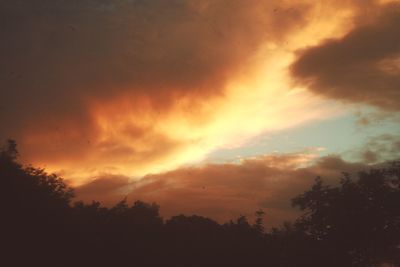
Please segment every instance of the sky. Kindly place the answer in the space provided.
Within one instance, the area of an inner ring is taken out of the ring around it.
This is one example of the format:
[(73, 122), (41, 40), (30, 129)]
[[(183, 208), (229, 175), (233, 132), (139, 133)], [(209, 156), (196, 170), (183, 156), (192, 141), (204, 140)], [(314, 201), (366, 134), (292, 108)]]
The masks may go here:
[(76, 197), (85, 201), (99, 200), (109, 206), (126, 197), (130, 202), (139, 199), (160, 204), (162, 215), (193, 214), (208, 216), (219, 221), (226, 221), (242, 214), (250, 217), (260, 208), (266, 211), (267, 221), (272, 225), (294, 217), (296, 213), (290, 206), (290, 199), (305, 190), (319, 174), (332, 184), (342, 171), (354, 172), (400, 157), (400, 0), (168, 0), (37, 0), (2, 0), (0, 4), (0, 115), (0, 140), (11, 138), (17, 141), (22, 161), (58, 174), (76, 189)]

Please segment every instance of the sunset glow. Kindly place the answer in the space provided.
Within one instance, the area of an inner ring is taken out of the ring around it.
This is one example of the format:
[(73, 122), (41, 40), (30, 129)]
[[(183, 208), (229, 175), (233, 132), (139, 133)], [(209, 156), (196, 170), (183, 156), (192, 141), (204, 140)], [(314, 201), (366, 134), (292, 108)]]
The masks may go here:
[[(38, 7), (27, 8), (20, 23), (13, 25), (11, 40), (19, 45), (14, 57), (3, 55), (10, 71), (2, 78), (4, 89), (1, 94), (0, 118), (7, 129), (0, 133), (1, 138), (15, 138), (20, 148), (23, 161), (63, 176), (71, 185), (82, 186), (105, 177), (124, 177), (131, 183), (187, 168), (206, 168), (207, 164), (237, 164), (238, 168), (247, 160), (296, 153), (303, 155), (305, 151), (318, 151), (317, 155), (306, 152), (308, 165), (317, 162), (319, 156), (341, 155), (356, 161), (371, 149), (356, 146), (381, 143), (373, 139), (380, 135), (391, 142), (397, 139), (398, 93), (393, 90), (398, 84), (399, 48), (391, 43), (397, 42), (398, 1), (346, 1), (279, 0), (275, 1), (180, 0), (170, 4), (159, 1), (121, 1), (96, 5), (89, 1), (75, 6), (53, 4), (50, 14)], [(353, 147), (343, 150), (340, 135), (336, 138), (308, 130), (323, 123), (337, 127), (337, 131), (356, 140)], [(11, 3), (4, 4), (9, 17), (23, 11)], [(391, 153), (376, 148), (386, 156), (370, 155), (369, 160), (393, 157)], [(373, 119), (382, 121), (382, 126), (374, 126)], [(37, 17), (35, 9), (47, 14)], [(293, 170), (305, 167), (298, 163)], [(377, 51), (382, 44), (386, 51)], [(289, 139), (289, 132), (298, 133)], [(366, 129), (358, 128), (362, 123)]]

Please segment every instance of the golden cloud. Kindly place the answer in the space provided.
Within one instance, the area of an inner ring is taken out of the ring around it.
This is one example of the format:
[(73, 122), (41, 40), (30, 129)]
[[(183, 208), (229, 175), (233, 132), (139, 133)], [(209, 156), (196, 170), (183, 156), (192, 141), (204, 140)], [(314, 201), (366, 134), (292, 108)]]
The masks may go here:
[(342, 38), (356, 26), (354, 21), (362, 11), (371, 7), (370, 1), (331, 1), (291, 0), (262, 1), (256, 0), (219, 0), (213, 1), (195, 0), (102, 2), (87, 0), (77, 2), (44, 0), (40, 1), (7, 0), (0, 3), (0, 16), (3, 27), (0, 31), (0, 38), (8, 42), (0, 42), (0, 87), (0, 123), (7, 126), (0, 133), (0, 138), (13, 137), (18, 140), (26, 161), (60, 173), (77, 184), (85, 182), (91, 177), (107, 173), (135, 177), (171, 170), (186, 164), (199, 162), (216, 149), (243, 145), (252, 138), (266, 132), (284, 129), (338, 114), (337, 110), (302, 86), (293, 87), (289, 67), (296, 59), (298, 50), (319, 44), (327, 38)]

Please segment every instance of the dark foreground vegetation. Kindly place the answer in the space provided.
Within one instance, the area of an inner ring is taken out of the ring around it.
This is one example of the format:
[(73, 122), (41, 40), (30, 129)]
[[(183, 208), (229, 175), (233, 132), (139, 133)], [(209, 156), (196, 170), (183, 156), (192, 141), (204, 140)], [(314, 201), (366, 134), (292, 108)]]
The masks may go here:
[(386, 167), (359, 173), (355, 180), (344, 174), (339, 185), (335, 187), (325, 185), (318, 178), (311, 189), (293, 199), (292, 204), (305, 212), (294, 222), (285, 224), (280, 228), (265, 233), (261, 218), (263, 212), (258, 212), (258, 220), (251, 225), (244, 216), (222, 225), (208, 218), (179, 215), (165, 221), (159, 216), (159, 206), (138, 201), (131, 205), (123, 201), (111, 208), (102, 207), (97, 201), (91, 204), (73, 203), (73, 191), (67, 187), (61, 178), (32, 167), (25, 167), (17, 162), (17, 152), (15, 142), (9, 141), (8, 145), (0, 152), (1, 258), (0, 266), (209, 266), (254, 266), (291, 267), (302, 266), (313, 267), (380, 266), (383, 262), (391, 266), (400, 266), (400, 162), (394, 163)]

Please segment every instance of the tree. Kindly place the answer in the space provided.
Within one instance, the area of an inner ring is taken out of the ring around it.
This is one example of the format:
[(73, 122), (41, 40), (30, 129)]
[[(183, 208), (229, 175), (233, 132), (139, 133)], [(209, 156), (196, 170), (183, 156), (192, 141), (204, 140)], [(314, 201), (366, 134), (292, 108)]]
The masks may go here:
[(350, 266), (377, 266), (382, 263), (400, 264), (400, 182), (400, 163), (396, 162), (387, 168), (375, 169), (358, 173), (357, 179), (353, 180), (350, 174), (344, 173), (339, 186), (334, 187), (323, 184), (322, 179), (318, 178), (310, 190), (293, 199), (292, 204), (306, 212), (296, 223), (311, 237), (327, 250), (337, 252), (336, 258), (341, 259)]
[(4, 254), (12, 257), (14, 252), (25, 251), (25, 257), (13, 257), (17, 260), (24, 260), (30, 257), (35, 258), (41, 257), (43, 251), (47, 251), (48, 255), (44, 258), (50, 262), (62, 256), (62, 249), (71, 245), (71, 235), (67, 232), (70, 222), (70, 202), (73, 196), (73, 190), (67, 186), (61, 178), (54, 174), (48, 174), (42, 169), (38, 169), (31, 166), (26, 167), (17, 162), (18, 154), (16, 142), (8, 139), (7, 143), (0, 152), (0, 201), (2, 240), (7, 246), (9, 252)]

